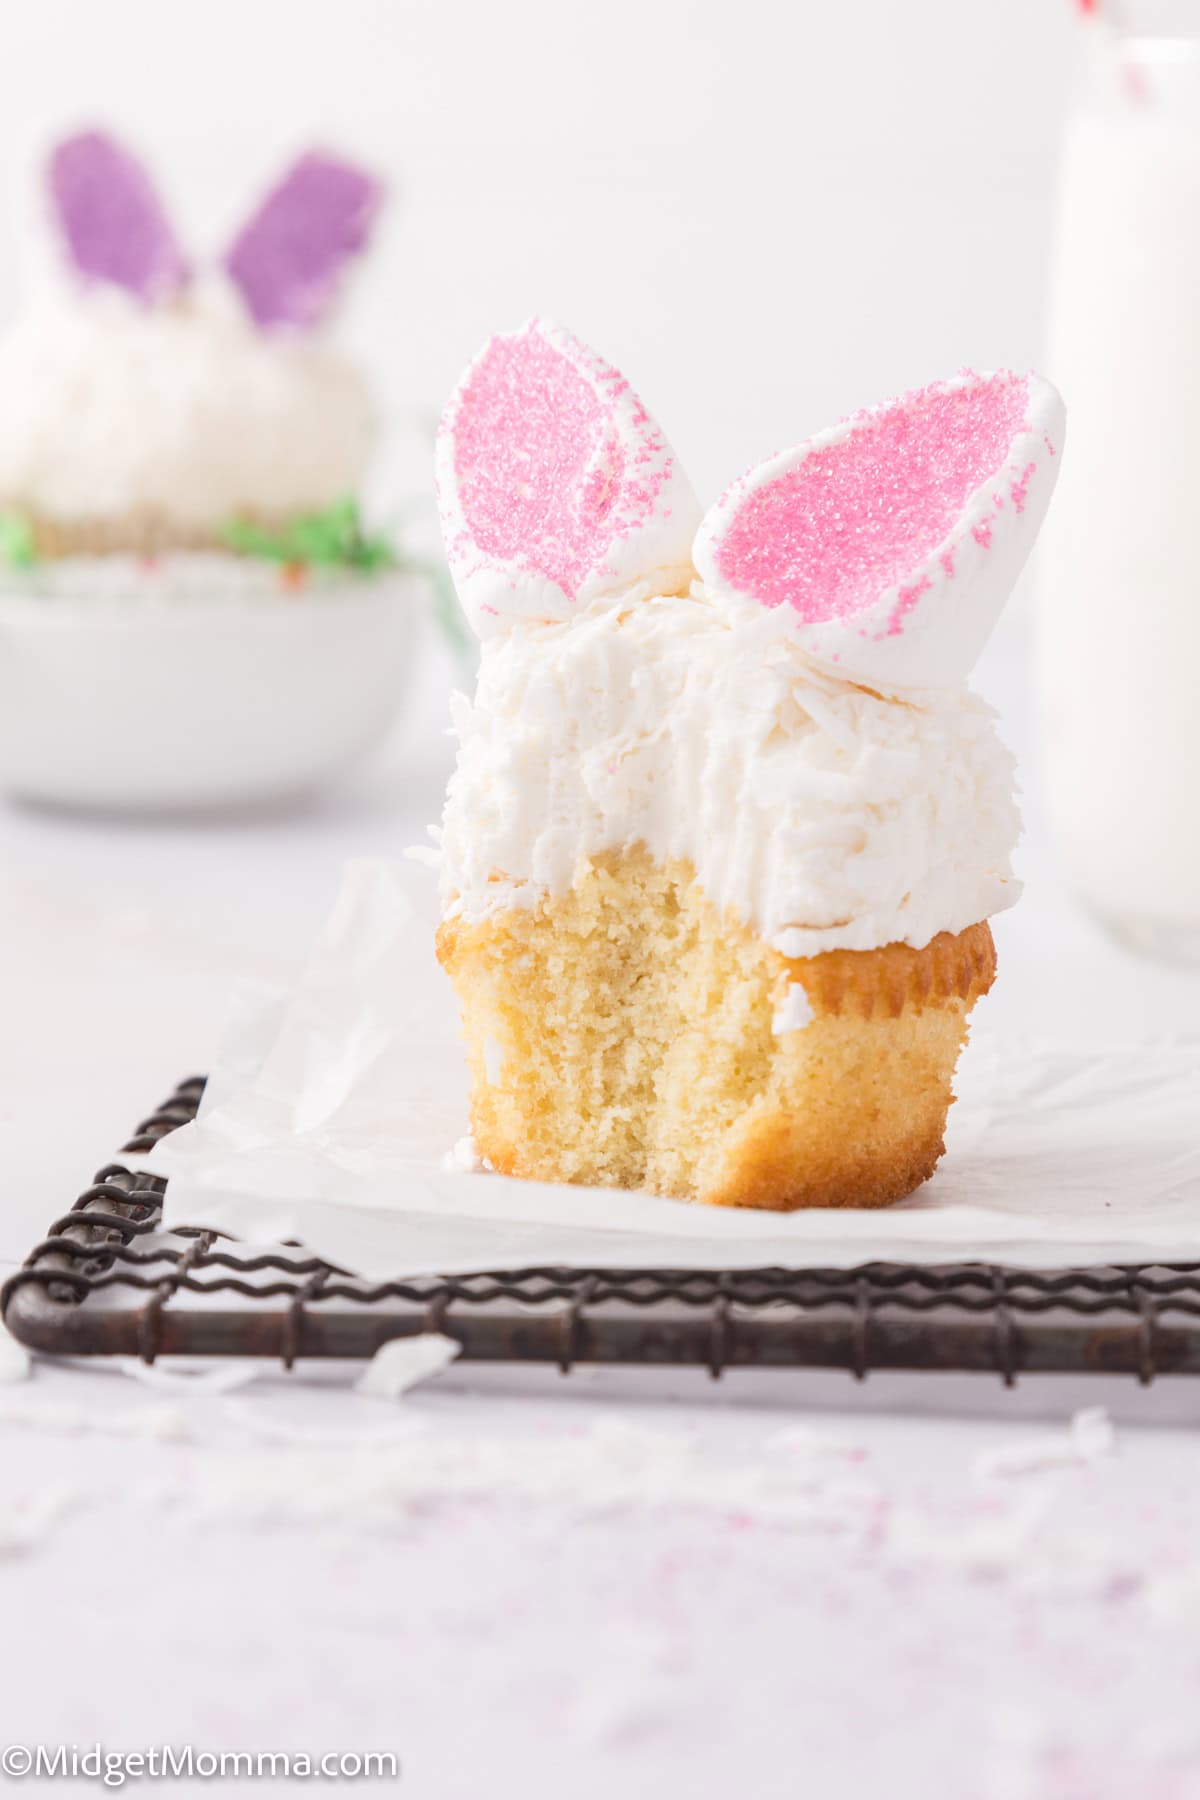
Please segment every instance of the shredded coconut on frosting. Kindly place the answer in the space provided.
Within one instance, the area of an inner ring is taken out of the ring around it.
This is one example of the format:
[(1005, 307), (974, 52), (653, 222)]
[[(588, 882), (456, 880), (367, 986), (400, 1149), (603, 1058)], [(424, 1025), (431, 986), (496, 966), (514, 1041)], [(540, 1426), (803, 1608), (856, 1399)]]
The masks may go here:
[(656, 859), (686, 858), (711, 901), (737, 913), (792, 957), (903, 942), (920, 948), (940, 931), (958, 931), (1014, 903), (1019, 891), (1008, 862), (1020, 825), (1012, 798), (1014, 761), (995, 733), (992, 710), (962, 687), (891, 700), (814, 667), (777, 614), (737, 600), (714, 600), (698, 581), (687, 595), (630, 595), (628, 605), (609, 601), (566, 622), (540, 624), (484, 641), (476, 700), (455, 699), (460, 752), (443, 819), (442, 896), (446, 910), (474, 920), (569, 889), (582, 858), (642, 842)]

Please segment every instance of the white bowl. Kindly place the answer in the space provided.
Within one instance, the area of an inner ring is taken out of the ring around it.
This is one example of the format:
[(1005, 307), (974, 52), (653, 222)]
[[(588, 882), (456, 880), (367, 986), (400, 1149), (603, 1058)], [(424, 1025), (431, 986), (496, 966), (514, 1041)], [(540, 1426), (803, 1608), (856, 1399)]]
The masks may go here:
[(0, 786), (19, 799), (70, 807), (138, 810), (258, 804), (295, 796), (335, 776), (380, 738), (394, 718), (409, 677), (422, 607), (423, 585), (417, 577), (393, 574), (294, 595), (280, 593), (186, 601), (6, 594), (0, 601)]

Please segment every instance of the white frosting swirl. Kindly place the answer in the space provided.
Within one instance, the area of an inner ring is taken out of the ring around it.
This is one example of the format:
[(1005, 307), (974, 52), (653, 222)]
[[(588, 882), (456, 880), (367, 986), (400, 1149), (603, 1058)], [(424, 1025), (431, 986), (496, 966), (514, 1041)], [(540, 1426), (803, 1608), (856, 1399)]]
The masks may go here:
[(213, 276), (170, 305), (148, 308), (116, 288), (96, 288), (44, 301), (29, 309), (0, 346), (0, 505), (23, 508), (52, 520), (79, 522), (150, 512), (192, 529), (213, 529), (241, 511), (271, 517), (319, 509), (359, 489), (371, 443), (372, 423), (365, 383), (354, 366), (310, 336), (260, 332), (251, 324), (233, 290)]
[(644, 589), (567, 622), (530, 626), (484, 642), (476, 699), (455, 698), (460, 751), (442, 822), (443, 907), (474, 920), (569, 889), (580, 858), (643, 843), (657, 860), (688, 859), (712, 902), (734, 910), (787, 956), (805, 956), (836, 948), (871, 949), (897, 940), (920, 948), (940, 931), (958, 931), (1013, 903), (1019, 891), (1008, 862), (1020, 826), (1013, 800), (1013, 760), (996, 735), (991, 708), (963, 689), (889, 700), (814, 668), (776, 614), (752, 604), (713, 600), (698, 582), (687, 596), (648, 596)]

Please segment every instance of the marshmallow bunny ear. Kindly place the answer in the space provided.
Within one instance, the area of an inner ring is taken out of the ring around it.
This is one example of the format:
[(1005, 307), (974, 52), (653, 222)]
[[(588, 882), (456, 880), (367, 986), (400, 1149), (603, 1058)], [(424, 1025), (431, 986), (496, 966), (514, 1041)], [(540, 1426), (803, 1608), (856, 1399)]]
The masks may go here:
[(463, 604), (482, 637), (521, 618), (555, 619), (569, 616), (573, 608), (648, 578), (670, 592), (691, 579), (690, 546), (701, 515), (698, 503), (665, 438), (622, 376), (569, 334), (536, 319), (515, 334), (493, 337), (465, 373), (442, 418), (437, 445), (437, 483), (447, 554)]
[(347, 265), (365, 248), (383, 196), (382, 185), (359, 167), (330, 154), (314, 150), (300, 157), (270, 192), (236, 238), (225, 259), (225, 267), (260, 330), (287, 327), (311, 329), (321, 323), (336, 298)]
[(49, 193), (75, 273), (87, 281), (117, 285), (149, 305), (168, 298), (187, 282), (189, 270), (166, 215), (142, 164), (111, 137), (99, 131), (85, 131), (62, 141), (52, 153), (47, 172)]
[(883, 691), (952, 685), (968, 675), (1033, 544), (1054, 487), (1066, 424), (1057, 391), (1035, 375), (965, 373), (864, 412), (747, 472), (710, 511), (695, 541), (695, 565), (711, 591), (790, 610), (799, 640), (816, 661)]

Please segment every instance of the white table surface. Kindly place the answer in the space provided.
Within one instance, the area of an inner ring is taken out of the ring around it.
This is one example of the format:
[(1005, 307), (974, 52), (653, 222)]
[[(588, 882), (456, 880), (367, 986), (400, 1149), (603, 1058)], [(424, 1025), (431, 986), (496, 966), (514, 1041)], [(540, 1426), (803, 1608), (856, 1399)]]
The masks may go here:
[[(806, 1793), (1026, 1800), (1200, 1795), (1200, 1559), (1193, 1520), (1200, 1461), (1200, 1383), (1029, 1379), (1013, 1393), (978, 1378), (736, 1373), (715, 1385), (699, 1374), (474, 1370), (460, 1366), (393, 1406), (353, 1394), (353, 1369), (273, 1371), (234, 1396), (150, 1393), (117, 1369), (40, 1363), (29, 1381), (0, 1386), (0, 1605), (5, 1626), (0, 1735), (6, 1742), (238, 1750), (396, 1750), (413, 1796)], [(232, 989), (246, 976), (287, 976), (333, 897), (344, 858), (401, 851), (435, 814), (453, 748), (441, 733), (448, 664), (427, 644), (421, 705), (372, 764), (318, 804), (267, 817), (149, 824), (0, 811), (0, 1168), (0, 1267), (16, 1260), (150, 1106), (211, 1057)], [(1197, 1029), (1200, 980), (1126, 956), (1077, 912), (1059, 881), (1032, 775), (1024, 641), (1010, 629), (979, 674), (1025, 764), (1027, 897), (997, 928), (1002, 976), (988, 1006), (1014, 1028), (1132, 1038)], [(1021, 1439), (1059, 1447), (1073, 1411), (1098, 1404), (1117, 1421), (1116, 1454), (1083, 1464), (988, 1477), (976, 1453)], [(842, 1455), (771, 1443), (796, 1423), (842, 1439)], [(409, 1468), (397, 1487), (371, 1475), (380, 1454)], [(782, 1514), (770, 1501), (782, 1457), (792, 1496)], [(407, 1437), (382, 1451), (369, 1435), (393, 1426)], [(264, 1436), (296, 1426), (311, 1434), (305, 1445)], [(356, 1479), (330, 1485), (348, 1457)]]

